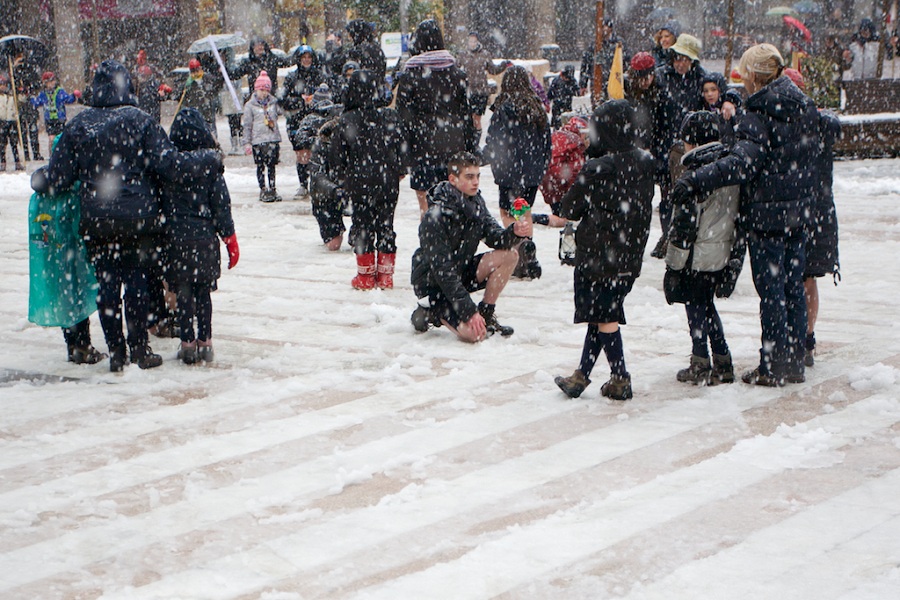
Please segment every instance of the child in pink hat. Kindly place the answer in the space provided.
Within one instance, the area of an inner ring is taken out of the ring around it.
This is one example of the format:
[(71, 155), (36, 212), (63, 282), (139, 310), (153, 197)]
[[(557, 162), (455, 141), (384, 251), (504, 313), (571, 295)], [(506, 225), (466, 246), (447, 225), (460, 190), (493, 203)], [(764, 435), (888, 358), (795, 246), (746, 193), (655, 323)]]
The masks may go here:
[(272, 92), (272, 81), (266, 71), (261, 71), (254, 84), (254, 92), (244, 107), (243, 123), (245, 138), (245, 154), (252, 154), (257, 168), (257, 178), (260, 190), (260, 202), (274, 202), (282, 200), (276, 189), (276, 166), (279, 162), (281, 137), (276, 118), (283, 112)]

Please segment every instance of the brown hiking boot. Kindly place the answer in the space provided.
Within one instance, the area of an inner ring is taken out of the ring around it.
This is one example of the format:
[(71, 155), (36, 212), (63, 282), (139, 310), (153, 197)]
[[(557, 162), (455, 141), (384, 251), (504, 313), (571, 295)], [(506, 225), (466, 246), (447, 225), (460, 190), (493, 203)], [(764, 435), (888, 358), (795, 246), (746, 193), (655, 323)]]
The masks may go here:
[(611, 374), (610, 379), (601, 386), (601, 395), (609, 398), (615, 400), (623, 401), (631, 399), (633, 395), (630, 375), (620, 376)]
[(575, 370), (571, 376), (567, 377), (557, 376), (554, 380), (557, 386), (570, 398), (578, 398), (584, 391), (591, 382), (580, 370)]

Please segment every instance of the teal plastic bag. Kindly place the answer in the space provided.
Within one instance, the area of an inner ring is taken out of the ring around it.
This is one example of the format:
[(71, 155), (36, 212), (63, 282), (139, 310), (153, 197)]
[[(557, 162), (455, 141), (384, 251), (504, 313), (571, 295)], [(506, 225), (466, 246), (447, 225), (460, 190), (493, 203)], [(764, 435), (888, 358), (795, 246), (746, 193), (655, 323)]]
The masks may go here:
[(31, 196), (29, 207), (29, 254), (30, 262), (29, 321), (42, 326), (70, 327), (85, 319), (97, 310), (96, 300), (98, 285), (83, 240), (79, 234), (80, 202), (77, 186), (73, 191), (53, 196), (35, 193)]

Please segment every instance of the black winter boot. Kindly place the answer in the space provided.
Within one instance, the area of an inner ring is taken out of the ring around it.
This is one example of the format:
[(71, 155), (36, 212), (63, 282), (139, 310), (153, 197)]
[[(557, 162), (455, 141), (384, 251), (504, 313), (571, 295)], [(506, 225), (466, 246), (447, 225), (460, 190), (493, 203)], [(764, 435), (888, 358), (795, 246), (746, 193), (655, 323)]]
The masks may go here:
[(495, 305), (487, 304), (481, 302), (478, 306), (478, 311), (484, 319), (487, 331), (489, 334), (500, 333), (502, 337), (507, 337), (513, 335), (514, 331), (512, 327), (499, 324), (495, 315)]
[(668, 246), (668, 241), (666, 236), (662, 235), (659, 239), (655, 247), (651, 252), (651, 257), (659, 259), (664, 259), (666, 255)]
[(584, 391), (591, 382), (580, 370), (575, 370), (571, 376), (567, 377), (557, 376), (554, 380), (557, 386), (570, 398), (578, 398)]
[(601, 386), (601, 395), (609, 398), (615, 400), (623, 401), (631, 399), (633, 395), (630, 375), (620, 376), (611, 373), (610, 379)]
[(688, 383), (695, 385), (708, 385), (711, 373), (710, 358), (693, 355), (692, 354), (689, 367), (678, 371), (676, 378), (679, 382)]
[(149, 345), (145, 345), (145, 346), (133, 348), (131, 352), (131, 362), (138, 365), (142, 369), (148, 369), (157, 367), (161, 365), (163, 361), (161, 356), (154, 353)]
[(73, 345), (68, 345), (68, 361), (77, 364), (96, 364), (108, 356), (106, 354), (99, 351), (91, 345), (80, 347)]
[(784, 378), (780, 378), (768, 372), (763, 373), (758, 366), (756, 369), (746, 372), (742, 375), (742, 381), (748, 384), (769, 387), (781, 387), (785, 385), (785, 381)]
[(113, 347), (110, 348), (109, 366), (111, 372), (119, 372), (123, 371), (124, 366), (128, 364), (127, 350), (124, 344)]
[(729, 384), (734, 382), (735, 378), (732, 359), (730, 352), (723, 355), (713, 354), (713, 369), (710, 378), (709, 385), (717, 385), (721, 383)]

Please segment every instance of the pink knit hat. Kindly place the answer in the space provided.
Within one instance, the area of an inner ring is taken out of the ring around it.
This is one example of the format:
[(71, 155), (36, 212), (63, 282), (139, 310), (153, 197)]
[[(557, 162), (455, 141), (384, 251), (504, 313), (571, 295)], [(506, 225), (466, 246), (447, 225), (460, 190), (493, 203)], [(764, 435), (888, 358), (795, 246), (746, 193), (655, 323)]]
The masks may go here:
[(262, 90), (271, 91), (272, 86), (272, 82), (270, 78), (265, 70), (262, 70), (259, 75), (255, 81), (254, 90)]

